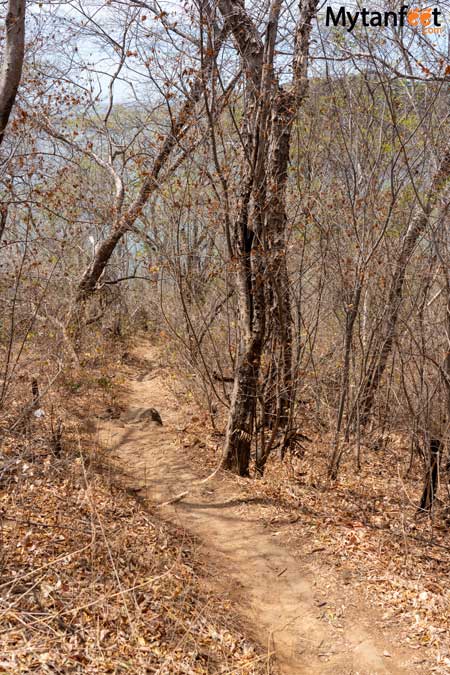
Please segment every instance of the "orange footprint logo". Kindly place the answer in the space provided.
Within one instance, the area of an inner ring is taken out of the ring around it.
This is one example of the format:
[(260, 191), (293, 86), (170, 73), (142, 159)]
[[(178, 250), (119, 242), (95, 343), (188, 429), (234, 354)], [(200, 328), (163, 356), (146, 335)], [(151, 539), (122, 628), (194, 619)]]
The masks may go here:
[(415, 27), (419, 26), (419, 24), (425, 27), (429, 26), (431, 24), (432, 10), (431, 8), (422, 9), (416, 8), (412, 8), (408, 13), (407, 18), (409, 25)]

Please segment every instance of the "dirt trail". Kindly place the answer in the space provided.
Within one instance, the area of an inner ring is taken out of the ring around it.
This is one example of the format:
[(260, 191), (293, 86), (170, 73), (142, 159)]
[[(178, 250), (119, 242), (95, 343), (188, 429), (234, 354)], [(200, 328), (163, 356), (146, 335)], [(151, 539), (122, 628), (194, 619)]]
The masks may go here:
[(187, 489), (189, 493), (182, 501), (162, 508), (162, 515), (180, 524), (200, 539), (203, 551), (221, 571), (218, 582), (235, 600), (240, 613), (246, 617), (256, 637), (275, 651), (281, 674), (372, 675), (414, 673), (409, 653), (396, 650), (391, 644), (386, 644), (377, 629), (366, 629), (371, 618), (369, 610), (361, 614), (361, 619), (335, 627), (324, 619), (318, 581), (314, 569), (306, 566), (285, 548), (279, 545), (263, 527), (257, 514), (258, 499), (244, 496), (237, 481), (221, 473), (203, 485), (191, 486), (199, 478), (193, 471), (180, 444), (180, 431), (188, 417), (165, 382), (169, 372), (160, 367), (158, 350), (149, 347), (138, 355), (149, 361), (146, 369), (136, 380), (128, 382), (128, 397), (121, 402), (130, 409), (155, 407), (161, 414), (164, 424), (160, 426), (148, 421), (125, 423), (119, 419), (101, 423), (99, 431), (102, 445), (109, 448), (138, 486), (142, 486), (142, 495), (150, 502), (163, 503)]

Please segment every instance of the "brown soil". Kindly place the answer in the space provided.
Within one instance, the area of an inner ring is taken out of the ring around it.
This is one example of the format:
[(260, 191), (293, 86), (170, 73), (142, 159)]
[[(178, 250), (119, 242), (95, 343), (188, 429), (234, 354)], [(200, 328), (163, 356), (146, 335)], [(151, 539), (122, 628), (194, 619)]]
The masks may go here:
[[(206, 482), (201, 482), (204, 472), (197, 470), (190, 455), (198, 450), (182, 447), (182, 433), (192, 414), (185, 402), (178, 399), (169, 383), (170, 371), (161, 365), (158, 348), (147, 345), (134, 354), (141, 364), (140, 373), (127, 383), (121, 405), (129, 413), (121, 418), (99, 421), (99, 435), (102, 446), (108, 448), (112, 457), (125, 470), (130, 485), (149, 504), (163, 504), (186, 492), (185, 496), (177, 502), (160, 506), (162, 516), (184, 528), (201, 542), (202, 555), (213, 562), (217, 576), (215, 583), (233, 596), (237, 608), (247, 620), (256, 638), (275, 652), (281, 673), (288, 675), (298, 674), (369, 675), (417, 673), (417, 652), (397, 646), (394, 626), (382, 631), (380, 616), (353, 590), (347, 574), (329, 581), (327, 569), (321, 564), (320, 555), (306, 557), (278, 542), (277, 531), (267, 529), (261, 519), (261, 507), (269, 506), (265, 497), (254, 496), (243, 480), (220, 472)], [(163, 427), (149, 419), (139, 420), (129, 411), (155, 407), (163, 417)], [(284, 523), (277, 521), (278, 529)]]

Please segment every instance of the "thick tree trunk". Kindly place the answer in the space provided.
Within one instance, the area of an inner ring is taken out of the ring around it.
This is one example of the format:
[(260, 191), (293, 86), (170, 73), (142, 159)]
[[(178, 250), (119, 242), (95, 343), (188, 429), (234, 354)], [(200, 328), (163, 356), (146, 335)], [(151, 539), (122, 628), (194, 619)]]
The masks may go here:
[[(300, 18), (296, 33), (293, 83), (285, 88), (280, 87), (273, 70), (273, 63), (281, 1), (273, 0), (270, 8), (264, 45), (243, 4), (235, 0), (219, 0), (219, 8), (231, 31), (244, 64), (247, 80), (247, 90), (251, 104), (245, 120), (247, 145), (244, 164), (252, 157), (250, 172), (247, 177), (247, 204), (241, 201), (240, 216), (236, 221), (235, 239), (240, 243), (237, 249), (237, 286), (240, 309), (241, 340), (240, 355), (235, 378), (224, 449), (224, 465), (243, 475), (248, 473), (251, 445), (255, 432), (256, 407), (261, 394), (259, 381), (266, 326), (269, 321), (275, 340), (271, 371), (278, 381), (278, 396), (274, 406), (269, 400), (268, 405), (276, 410), (270, 441), (257, 449), (256, 472), (262, 474), (280, 422), (287, 429), (290, 408), (293, 402), (292, 353), (292, 323), (288, 274), (285, 257), (286, 235), (286, 187), (292, 125), (307, 90), (307, 70), (311, 24), (317, 8), (317, 0), (300, 3)], [(272, 300), (270, 311), (266, 304), (267, 296)], [(250, 201), (252, 206), (251, 217), (248, 212)], [(267, 402), (261, 401), (263, 411)]]
[(265, 328), (265, 321), (261, 217), (264, 191), (264, 177), (261, 162), (261, 152), (265, 144), (265, 116), (267, 112), (267, 103), (260, 96), (264, 46), (254, 24), (241, 3), (234, 0), (219, 0), (218, 5), (225, 23), (229, 26), (242, 59), (246, 75), (246, 86), (249, 104), (243, 122), (243, 138), (245, 145), (241, 183), (242, 187), (238, 208), (238, 214), (234, 223), (234, 249), (236, 269), (236, 285), (239, 310), (239, 322), (241, 331), (238, 362), (236, 367), (223, 454), (223, 466), (241, 475), (248, 475), (251, 445), (254, 433), (259, 375)]
[(307, 72), (312, 22), (317, 9), (317, 0), (308, 0), (300, 4), (300, 16), (296, 31), (294, 60), (293, 64), (294, 76), (291, 86), (280, 87), (278, 83), (273, 84), (275, 91), (272, 97), (270, 132), (268, 146), (266, 202), (264, 208), (264, 232), (267, 248), (268, 270), (266, 282), (271, 303), (267, 319), (271, 324), (273, 334), (270, 373), (272, 382), (268, 382), (269, 401), (264, 402), (271, 422), (271, 433), (268, 442), (258, 448), (256, 460), (256, 470), (261, 476), (278, 432), (283, 434), (280, 453), (282, 458), (295, 436), (291, 430), (295, 395), (295, 384), (293, 374), (293, 326), (289, 277), (286, 259), (286, 238), (287, 232), (286, 193), (292, 129), (297, 114), (307, 94), (308, 88)]
[(293, 402), (295, 397), (292, 364), (293, 327), (289, 278), (286, 260), (286, 195), (287, 173), (289, 163), (291, 133), (296, 110), (296, 99), (293, 92), (280, 89), (273, 99), (268, 153), (266, 206), (264, 212), (265, 221), (264, 226), (268, 260), (267, 289), (271, 304), (268, 308), (267, 322), (271, 322), (273, 337), (271, 348), (270, 376), (266, 389), (269, 393), (269, 399), (264, 402), (264, 417), (268, 418), (271, 434), (267, 443), (261, 444), (257, 451), (256, 462), (256, 470), (261, 476), (278, 432), (284, 432), (284, 439), (281, 450), (282, 458), (286, 449), (286, 439), (290, 438), (289, 429)]
[(261, 359), (263, 328), (256, 329), (249, 343), (245, 345), (244, 350), (240, 358), (235, 376), (225, 442), (223, 466), (242, 476), (248, 476), (249, 470), (251, 443), (254, 436), (254, 429), (258, 380)]
[(4, 54), (0, 77), (0, 146), (3, 140), (4, 134), (16, 97), (21, 78), (24, 56), (25, 32), (25, 0), (8, 0), (7, 11), (5, 24), (6, 30)]
[(232, 470), (240, 475), (248, 475), (251, 444), (254, 432), (259, 376), (265, 329), (265, 309), (263, 281), (264, 277), (264, 258), (260, 242), (261, 231), (257, 221), (253, 223), (253, 227), (249, 228), (249, 205), (253, 184), (253, 175), (250, 168), (243, 181), (244, 187), (241, 196), (238, 216), (235, 222), (236, 280), (241, 332), (241, 341), (239, 358), (235, 374), (223, 456), (224, 460), (224, 467)]

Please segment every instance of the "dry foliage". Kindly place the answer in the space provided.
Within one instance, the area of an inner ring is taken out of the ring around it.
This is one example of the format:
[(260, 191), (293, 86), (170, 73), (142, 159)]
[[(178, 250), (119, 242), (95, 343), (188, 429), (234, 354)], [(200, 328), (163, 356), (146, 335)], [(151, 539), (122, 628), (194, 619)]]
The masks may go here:
[[(381, 25), (329, 25), (327, 6), (316, 1), (204, 0), (176, 4), (167, 0), (105, 0), (54, 2), (9, 0), (1, 4), (6, 30), (0, 40), (0, 475), (2, 479), (5, 649), (15, 669), (65, 669), (73, 652), (76, 669), (106, 672), (113, 644), (120, 645), (122, 670), (136, 652), (142, 660), (129, 668), (188, 668), (263, 669), (260, 655), (217, 630), (216, 651), (200, 647), (215, 599), (199, 592), (198, 581), (182, 560), (183, 547), (174, 535), (92, 471), (102, 460), (88, 435), (96, 431), (90, 417), (106, 408), (115, 416), (128, 348), (123, 338), (142, 329), (161, 336), (190, 397), (203, 408), (193, 425), (198, 451), (204, 443), (222, 452), (223, 466), (240, 475), (264, 479), (245, 489), (266, 493), (275, 510), (296, 512), (289, 535), (305, 548), (311, 536), (330, 561), (359, 570), (354, 582), (406, 623), (410, 641), (437, 649), (437, 668), (450, 668), (445, 640), (448, 616), (447, 484), (450, 474), (450, 182), (448, 34), (438, 21), (450, 5), (444, 0), (432, 12), (433, 31), (395, 15)], [(161, 605), (178, 594), (179, 620)], [(144, 581), (156, 605), (141, 608)], [(205, 439), (205, 428), (210, 422), (216, 436)], [(176, 666), (166, 659), (180, 650)]]
[(62, 448), (56, 457), (51, 438), (50, 423), (46, 417), (30, 421), (24, 433), (7, 436), (4, 443), (1, 482), (2, 537), (1, 552), (2, 575), (1, 596), (0, 673), (161, 673), (225, 673), (259, 674), (267, 671), (267, 655), (246, 636), (245, 630), (235, 618), (227, 596), (210, 591), (206, 577), (209, 572), (199, 560), (195, 542), (186, 532), (162, 522), (156, 514), (146, 512), (133, 496), (115, 485), (117, 477), (111, 470), (94, 471), (92, 459), (100, 460), (94, 437), (80, 433), (80, 417), (94, 413), (89, 400), (95, 396), (97, 409), (114, 400), (110, 388), (105, 395), (104, 374), (109, 369), (103, 360), (101, 368), (92, 372), (88, 381), (66, 374), (60, 389), (59, 407), (74, 411), (64, 415), (65, 429)]
[[(363, 447), (365, 459), (359, 471), (355, 469), (357, 446), (347, 446), (339, 480), (330, 482), (327, 469), (331, 439), (315, 432), (310, 420), (305, 419), (301, 428), (310, 430), (311, 443), (304, 442), (302, 450), (282, 464), (273, 456), (263, 480), (240, 482), (239, 488), (245, 496), (261, 498), (262, 505), (253, 504), (252, 509), (258, 510), (261, 523), (284, 545), (293, 551), (319, 581), (324, 597), (324, 618), (339, 627), (342, 615), (354, 607), (357, 617), (364, 616), (370, 607), (379, 607), (380, 626), (394, 642), (419, 650), (424, 672), (448, 674), (450, 666), (450, 592), (447, 581), (450, 570), (450, 547), (448, 539), (448, 485), (440, 485), (442, 499), (436, 499), (431, 514), (419, 513), (417, 507), (423, 487), (423, 468), (419, 462), (408, 464), (408, 439), (394, 434), (385, 436), (377, 448), (367, 446)], [(193, 417), (185, 432), (184, 443), (192, 463), (196, 464), (199, 472), (212, 469), (217, 464), (218, 433), (213, 431), (205, 435), (208, 418), (206, 411), (199, 410)]]

